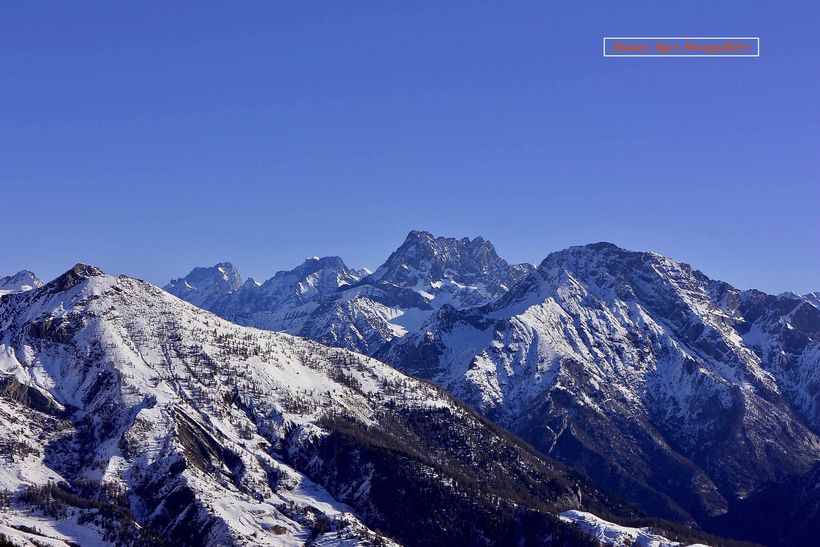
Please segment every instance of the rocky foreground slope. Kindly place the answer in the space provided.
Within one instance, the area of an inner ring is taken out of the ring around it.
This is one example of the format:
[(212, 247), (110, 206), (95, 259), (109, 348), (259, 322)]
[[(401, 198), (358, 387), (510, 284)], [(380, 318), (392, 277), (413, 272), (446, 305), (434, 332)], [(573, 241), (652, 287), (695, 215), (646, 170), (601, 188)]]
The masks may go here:
[(412, 379), (375, 360), (296, 337), (236, 326), (135, 278), (107, 276), (92, 266), (79, 265), (41, 288), (0, 297), (0, 534), (22, 545), (232, 545), (471, 544), (535, 544), (580, 545), (593, 541), (556, 515), (570, 508), (630, 518), (635, 512), (602, 493), (576, 473), (542, 455), (473, 414), (434, 385)]

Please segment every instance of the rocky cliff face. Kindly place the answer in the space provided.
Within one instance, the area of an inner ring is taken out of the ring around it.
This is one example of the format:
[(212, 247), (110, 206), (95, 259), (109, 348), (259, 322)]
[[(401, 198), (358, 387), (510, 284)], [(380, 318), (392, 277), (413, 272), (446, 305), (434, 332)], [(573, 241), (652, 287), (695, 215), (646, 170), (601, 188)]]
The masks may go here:
[(492, 244), (480, 237), (474, 239), (464, 238), (460, 239), (437, 237), (422, 231), (411, 231), (403, 244), (366, 280), (373, 285), (382, 283), (414, 290), (420, 293), (437, 308), (445, 304), (459, 308), (470, 307), (482, 304), (503, 294), (533, 268), (529, 265), (512, 266), (498, 256)]

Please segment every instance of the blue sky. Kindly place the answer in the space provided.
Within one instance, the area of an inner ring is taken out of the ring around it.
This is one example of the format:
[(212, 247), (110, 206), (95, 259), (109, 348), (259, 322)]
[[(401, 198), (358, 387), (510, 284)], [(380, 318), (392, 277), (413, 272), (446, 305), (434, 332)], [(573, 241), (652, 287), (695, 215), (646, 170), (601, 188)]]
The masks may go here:
[[(197, 266), (231, 259), (243, 274), (263, 279), (312, 255), (338, 254), (352, 266), (378, 266), (413, 227), (448, 236), (484, 236), (509, 260), (537, 262), (554, 249), (605, 240), (633, 249), (659, 251), (743, 288), (756, 287), (772, 292), (820, 290), (820, 52), (816, 47), (820, 2), (655, 2), (434, 2), (253, 2), (233, 3), (99, 2), (2, 2), (0, 15), (0, 274), (28, 268), (49, 279), (80, 260), (161, 284)], [(603, 59), (600, 42), (606, 35), (761, 36), (760, 59)]]

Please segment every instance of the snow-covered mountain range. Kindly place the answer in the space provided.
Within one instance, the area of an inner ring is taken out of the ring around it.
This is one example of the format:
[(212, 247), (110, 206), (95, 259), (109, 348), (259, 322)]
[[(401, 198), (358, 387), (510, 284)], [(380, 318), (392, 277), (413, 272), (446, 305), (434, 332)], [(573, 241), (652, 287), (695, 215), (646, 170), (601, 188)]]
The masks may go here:
[[(481, 413), (526, 439), (542, 452), (584, 471), (597, 482), (653, 514), (733, 533), (744, 527), (731, 517), (744, 501), (793, 477), (809, 476), (820, 459), (820, 318), (816, 293), (770, 295), (754, 290), (741, 290), (708, 277), (691, 267), (654, 253), (628, 251), (604, 242), (552, 253), (538, 266), (509, 266), (484, 239), (440, 239), (424, 232), (413, 232), (374, 274), (360, 278), (337, 266), (327, 289), (280, 308), (275, 300), (258, 301), (254, 287), (242, 297), (243, 288), (221, 297), (231, 305), (209, 308), (232, 321), (295, 334), (368, 353), (403, 371), (437, 383)], [(805, 504), (820, 503), (819, 489), (804, 494)]]
[(523, 437), (544, 453), (581, 468), (598, 482), (654, 514), (703, 521), (726, 513), (732, 505), (773, 481), (809, 471), (820, 458), (820, 310), (803, 297), (792, 294), (773, 296), (756, 291), (741, 291), (658, 254), (626, 251), (610, 244), (595, 244), (550, 254), (528, 278), (491, 304), (466, 310), (442, 309), (415, 332), (386, 347), (378, 356), (406, 372), (435, 381), (474, 408)]
[(557, 516), (568, 509), (630, 518), (636, 513), (569, 468), (547, 458), (481, 418), (433, 384), (413, 379), (374, 359), (288, 335), (239, 326), (189, 304), (145, 282), (123, 276), (109, 276), (94, 267), (80, 264), (39, 289), (0, 296), (0, 536), (17, 545), (392, 545), (595, 544), (590, 536)]
[(168, 292), (239, 324), (300, 335), (331, 345), (373, 354), (389, 341), (416, 329), (419, 324), (443, 306), (468, 307), (484, 304), (501, 295), (533, 269), (532, 265), (510, 265), (498, 256), (490, 243), (481, 238), (469, 239), (437, 238), (426, 232), (413, 231), (384, 264), (371, 274), (350, 270), (339, 257), (310, 258), (293, 270), (280, 272), (262, 284), (250, 279), (240, 285), (239, 274), (229, 262), (209, 268), (196, 268), (187, 276), (170, 282), (165, 288)]

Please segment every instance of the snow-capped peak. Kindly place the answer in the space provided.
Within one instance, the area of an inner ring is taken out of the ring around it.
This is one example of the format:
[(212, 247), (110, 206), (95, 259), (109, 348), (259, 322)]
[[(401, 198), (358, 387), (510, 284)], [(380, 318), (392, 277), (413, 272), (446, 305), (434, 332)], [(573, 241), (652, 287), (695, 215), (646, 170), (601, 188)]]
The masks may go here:
[[(410, 232), (400, 247), (372, 274), (364, 280), (370, 283), (386, 283), (399, 287), (415, 290), (431, 301), (435, 300), (434, 307), (450, 304), (459, 307), (474, 306), (503, 294), (533, 267), (512, 266), (498, 256), (492, 244), (480, 237), (459, 239), (433, 236), (430, 232), (414, 230)], [(438, 294), (445, 294), (446, 298), (438, 298)]]
[(343, 260), (337, 256), (330, 256), (322, 257), (314, 256), (306, 259), (302, 264), (287, 272), (280, 272), (276, 275), (284, 274), (285, 275), (289, 274), (299, 278), (304, 278), (312, 274), (323, 270), (345, 276), (350, 275), (350, 272)]
[(362, 267), (362, 268), (354, 270), (350, 270), (357, 278), (362, 279), (372, 274), (374, 272), (373, 271), (366, 267)]
[(231, 293), (242, 287), (242, 279), (236, 267), (231, 262), (222, 262), (210, 267), (197, 267), (184, 277), (173, 280), (163, 288), (174, 295), (200, 306), (203, 306), (222, 295)]
[(426, 231), (412, 230), (400, 247), (371, 275), (372, 281), (383, 281), (400, 286), (413, 286), (422, 278), (426, 281), (440, 281), (450, 271), (458, 275), (479, 274), (490, 274), (506, 269), (507, 263), (496, 254), (492, 244), (479, 237), (472, 240), (466, 237), (461, 239), (437, 237)]
[(4, 277), (0, 277), (0, 296), (7, 294), (19, 292), (25, 292), (42, 286), (43, 282), (32, 272), (28, 270), (21, 270), (15, 274)]

